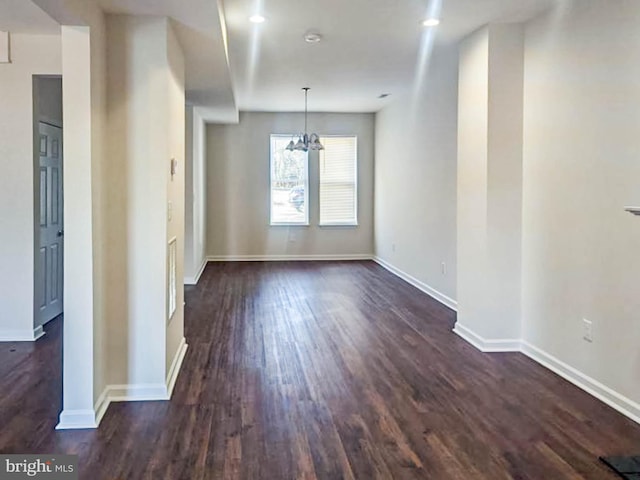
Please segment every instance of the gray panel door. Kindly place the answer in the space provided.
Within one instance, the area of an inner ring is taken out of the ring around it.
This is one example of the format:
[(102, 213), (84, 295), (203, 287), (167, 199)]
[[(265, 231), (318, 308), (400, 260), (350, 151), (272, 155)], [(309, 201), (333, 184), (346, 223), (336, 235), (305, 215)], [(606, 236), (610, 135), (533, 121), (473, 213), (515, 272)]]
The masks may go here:
[(38, 178), (40, 197), (39, 205), (36, 205), (36, 219), (39, 223), (40, 231), (40, 241), (35, 260), (35, 327), (45, 324), (63, 312), (63, 255), (64, 235), (63, 222), (62, 129), (40, 122), (39, 127), (39, 164)]

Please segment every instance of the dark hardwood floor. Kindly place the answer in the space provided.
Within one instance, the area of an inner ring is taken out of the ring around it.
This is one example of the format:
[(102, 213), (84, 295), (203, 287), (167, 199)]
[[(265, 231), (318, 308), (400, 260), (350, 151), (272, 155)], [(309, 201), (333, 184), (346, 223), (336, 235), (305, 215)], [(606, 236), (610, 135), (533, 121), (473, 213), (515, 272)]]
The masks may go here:
[(482, 354), (451, 332), (456, 314), (371, 262), (281, 263), (210, 263), (197, 286), (186, 290), (186, 334), (189, 347), (171, 402), (112, 403), (98, 431), (54, 431), (60, 406), (61, 320), (50, 323), (46, 336), (35, 344), (0, 344), (0, 453), (75, 453), (80, 455), (81, 478), (86, 479), (426, 479), (617, 479), (598, 460), (598, 455), (639, 453), (640, 426), (520, 354)]

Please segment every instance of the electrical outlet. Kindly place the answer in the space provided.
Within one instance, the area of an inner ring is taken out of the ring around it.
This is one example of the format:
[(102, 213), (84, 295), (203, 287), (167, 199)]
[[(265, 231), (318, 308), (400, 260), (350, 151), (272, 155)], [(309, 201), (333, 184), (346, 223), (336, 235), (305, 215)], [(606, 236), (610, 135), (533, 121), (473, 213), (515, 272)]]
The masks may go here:
[(592, 321), (585, 319), (583, 319), (583, 339), (588, 342), (592, 343), (593, 341), (593, 325)]
[(446, 275), (447, 273), (446, 263), (444, 262), (442, 262), (441, 265), (441, 271), (442, 275)]

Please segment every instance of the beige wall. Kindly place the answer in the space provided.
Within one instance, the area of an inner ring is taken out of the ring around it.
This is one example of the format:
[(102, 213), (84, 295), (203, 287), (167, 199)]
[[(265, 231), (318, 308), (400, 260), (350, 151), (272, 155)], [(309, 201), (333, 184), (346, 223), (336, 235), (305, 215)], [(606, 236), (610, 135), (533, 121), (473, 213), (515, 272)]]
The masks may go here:
[[(456, 167), (457, 77), (458, 57), (456, 49), (438, 49), (434, 54), (418, 97), (395, 98), (392, 103), (376, 114), (375, 207), (375, 253), (381, 259), (452, 299), (456, 299)], [(446, 274), (442, 273), (442, 262), (446, 263)]]
[(0, 240), (0, 303), (2, 310), (0, 317), (0, 340), (33, 338), (34, 318), (33, 301), (34, 289), (34, 232), (33, 219), (34, 185), (33, 126), (33, 105), (32, 76), (38, 74), (62, 74), (61, 36), (13, 34), (11, 38), (12, 64), (0, 64), (0, 122), (0, 167), (2, 171), (0, 178), (0, 222), (2, 229)]
[[(106, 299), (106, 291), (112, 286), (108, 284), (106, 263), (108, 257), (110, 224), (114, 212), (109, 207), (108, 193), (113, 188), (108, 182), (109, 178), (110, 160), (107, 154), (107, 80), (106, 76), (107, 56), (106, 22), (104, 12), (94, 4), (86, 7), (85, 17), (90, 29), (90, 65), (91, 121), (92, 195), (93, 199), (92, 210), (93, 257), (94, 279), (94, 302), (93, 306), (94, 318), (93, 351), (94, 357), (94, 406), (106, 386), (108, 363), (107, 341), (108, 335), (108, 321)], [(74, 98), (72, 94), (68, 102), (73, 102)]]
[(186, 114), (185, 201), (185, 276), (184, 280), (186, 284), (196, 284), (197, 277), (206, 261), (206, 198), (207, 192), (206, 181), (206, 125), (197, 107), (188, 106)]
[[(108, 202), (112, 213), (110, 217), (107, 306), (109, 322), (108, 343), (109, 366), (107, 384), (118, 385), (148, 385), (159, 386), (165, 383), (167, 366), (173, 359), (177, 343), (182, 339), (183, 313), (182, 290), (180, 281), (176, 315), (169, 325), (167, 319), (168, 239), (176, 236), (178, 245), (178, 279), (182, 276), (184, 240), (184, 90), (184, 68), (182, 54), (167, 18), (109, 15), (107, 20), (108, 52), (108, 108), (109, 154), (110, 158)], [(176, 158), (178, 165), (176, 177), (170, 178), (170, 158)], [(168, 216), (168, 201), (173, 202), (171, 222)]]
[[(640, 205), (640, 5), (634, 1), (612, 0), (592, 0), (577, 3), (571, 9), (536, 20), (528, 26), (526, 36), (524, 114), (523, 284), (523, 312), (525, 340), (596, 380), (635, 401), (640, 403), (640, 336), (638, 282), (640, 274), (640, 219), (622, 211), (624, 205)], [(583, 341), (582, 318), (593, 320), (594, 342)]]
[[(175, 176), (167, 175), (167, 199), (171, 204), (172, 215), (167, 222), (167, 243), (175, 237), (177, 246), (176, 271), (177, 298), (176, 302), (177, 308), (167, 327), (165, 363), (165, 379), (169, 374), (170, 368), (178, 352), (180, 345), (184, 338), (184, 287), (183, 282), (184, 272), (185, 232), (185, 173), (186, 169), (185, 146), (185, 69), (183, 53), (175, 35), (171, 22), (167, 23), (166, 43), (168, 68), (167, 87), (167, 108), (165, 129), (168, 140), (168, 157), (177, 160), (177, 166)], [(165, 316), (169, 314), (167, 301), (167, 312)]]
[(242, 112), (239, 125), (207, 125), (207, 232), (207, 255), (216, 257), (251, 256), (306, 256), (321, 255), (338, 256), (371, 255), (373, 251), (373, 200), (374, 114), (346, 114), (314, 113), (309, 115), (309, 129), (321, 135), (353, 134), (358, 136), (358, 227), (319, 227), (318, 184), (318, 152), (309, 152), (310, 206), (310, 225), (306, 227), (296, 226), (269, 226), (270, 134), (289, 134), (298, 132), (304, 125), (303, 114), (279, 113), (254, 113)]

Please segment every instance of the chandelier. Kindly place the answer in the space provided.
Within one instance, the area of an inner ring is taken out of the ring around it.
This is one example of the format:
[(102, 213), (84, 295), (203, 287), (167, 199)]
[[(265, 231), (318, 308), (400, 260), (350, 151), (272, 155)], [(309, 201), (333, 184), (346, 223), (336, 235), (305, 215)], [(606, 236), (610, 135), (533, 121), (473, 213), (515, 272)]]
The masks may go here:
[(308, 136), (307, 132), (308, 96), (309, 87), (305, 87), (301, 89), (305, 91), (305, 114), (304, 116), (305, 120), (304, 133), (300, 134), (296, 143), (292, 139), (288, 145), (287, 144), (286, 150), (293, 151), (302, 151), (306, 152), (310, 150), (323, 150), (324, 148), (320, 141), (319, 137), (315, 132)]

